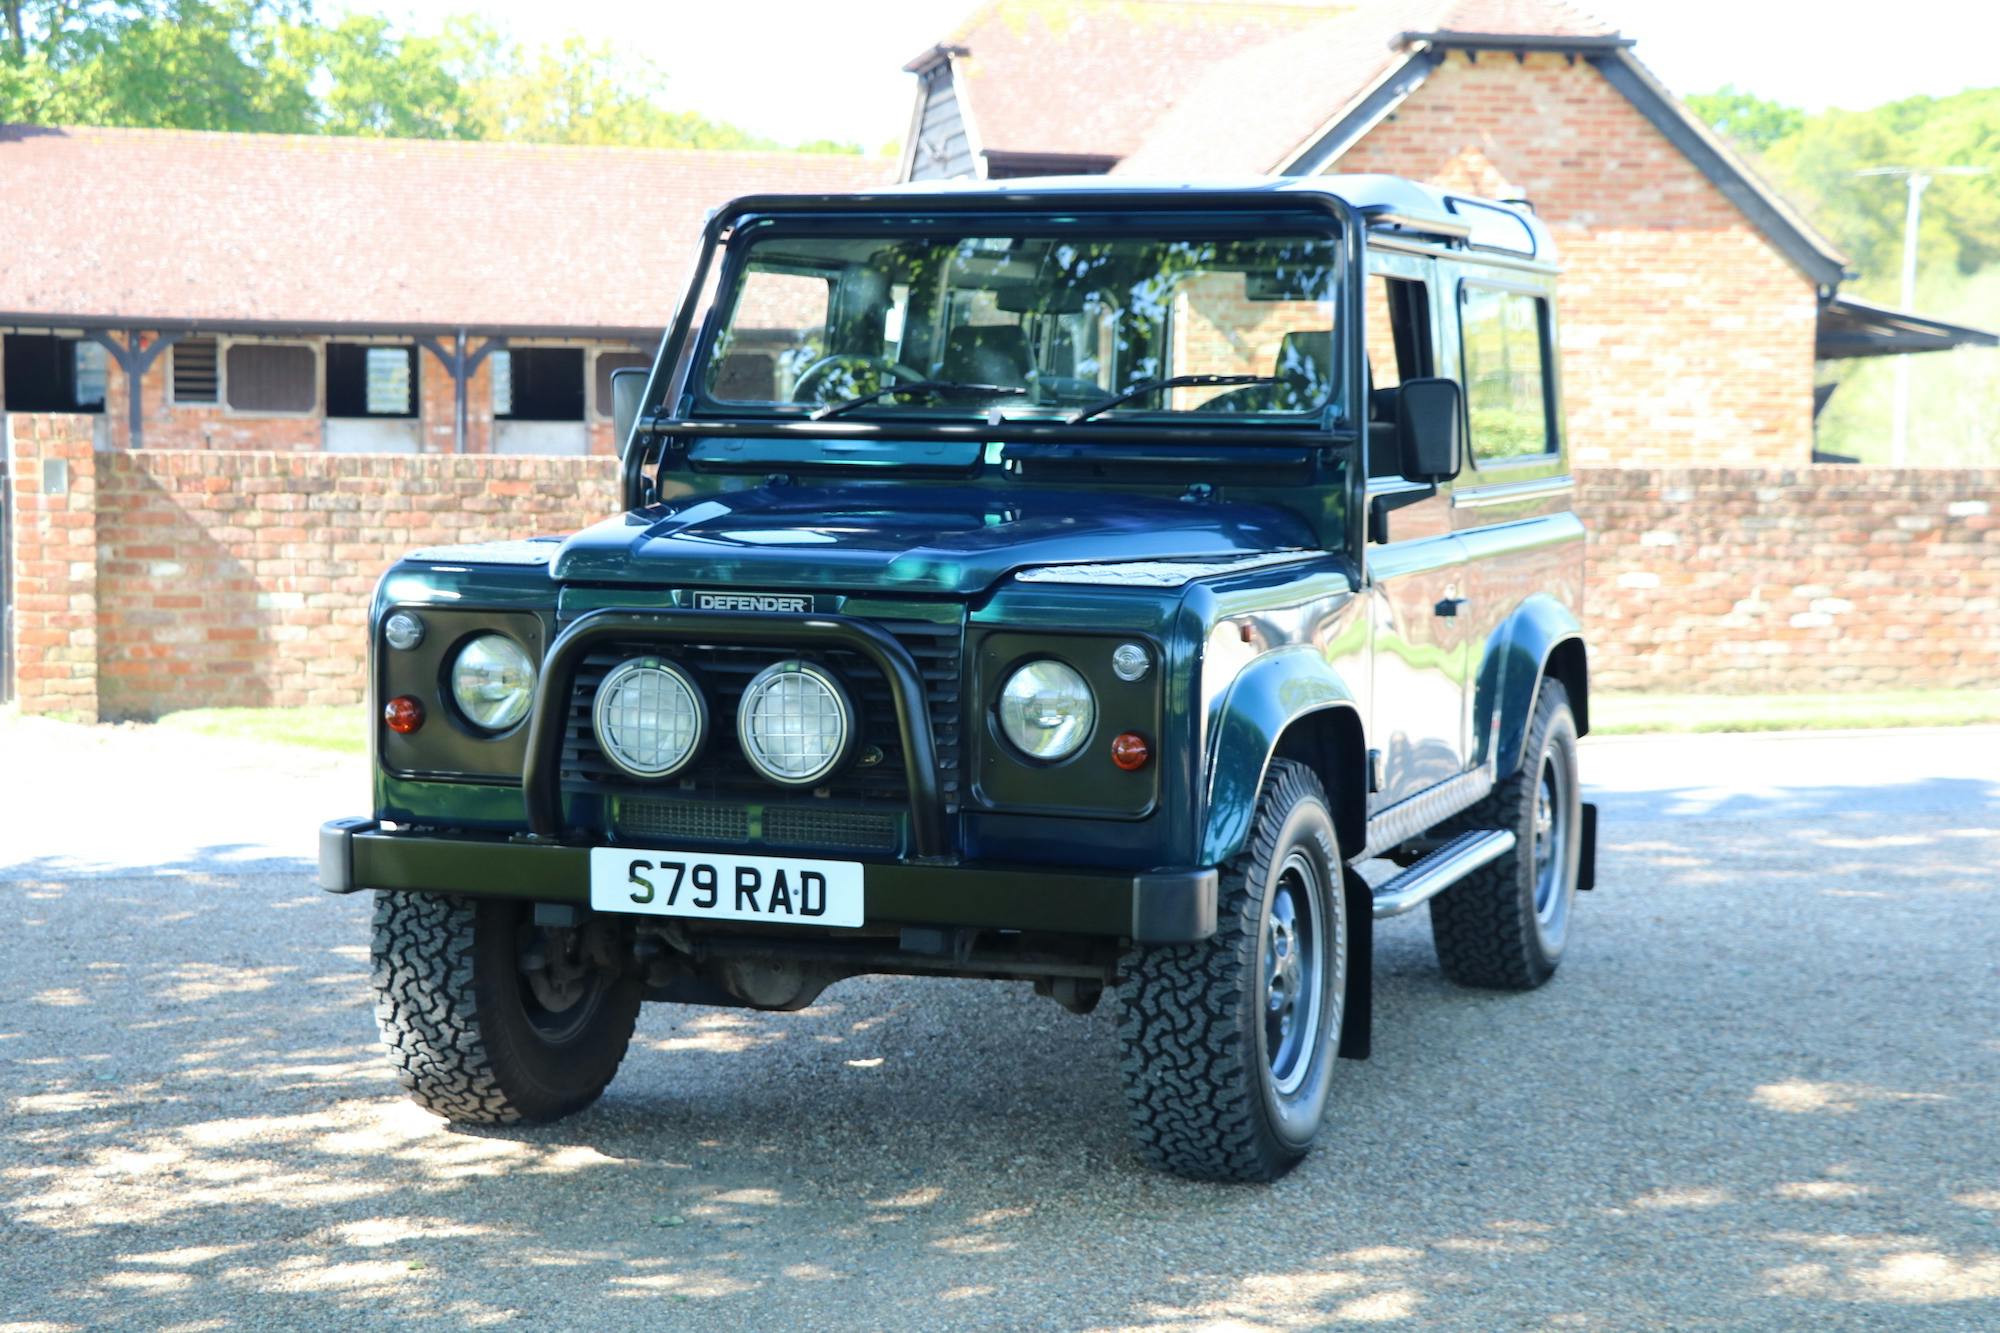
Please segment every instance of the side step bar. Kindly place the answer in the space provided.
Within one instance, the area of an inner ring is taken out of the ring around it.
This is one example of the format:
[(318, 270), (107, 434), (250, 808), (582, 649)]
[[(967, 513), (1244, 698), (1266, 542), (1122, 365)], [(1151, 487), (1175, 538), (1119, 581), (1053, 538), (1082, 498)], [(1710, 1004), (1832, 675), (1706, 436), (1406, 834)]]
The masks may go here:
[(1373, 916), (1378, 920), (1409, 912), (1474, 871), (1514, 849), (1517, 839), (1511, 830), (1467, 831), (1445, 844), (1373, 891)]

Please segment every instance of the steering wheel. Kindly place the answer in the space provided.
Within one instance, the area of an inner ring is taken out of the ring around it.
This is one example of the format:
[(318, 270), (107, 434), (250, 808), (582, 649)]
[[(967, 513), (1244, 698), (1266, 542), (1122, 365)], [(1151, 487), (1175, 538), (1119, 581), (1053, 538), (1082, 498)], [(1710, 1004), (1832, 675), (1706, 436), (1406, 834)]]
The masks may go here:
[(848, 390), (833, 397), (846, 397), (870, 390), (860, 387), (860, 376), (873, 371), (878, 387), (886, 387), (889, 381), (914, 382), (927, 377), (886, 357), (857, 353), (833, 353), (822, 358), (803, 371), (794, 387), (791, 401), (821, 403), (828, 401), (827, 389), (837, 382), (833, 377), (843, 374), (847, 376)]

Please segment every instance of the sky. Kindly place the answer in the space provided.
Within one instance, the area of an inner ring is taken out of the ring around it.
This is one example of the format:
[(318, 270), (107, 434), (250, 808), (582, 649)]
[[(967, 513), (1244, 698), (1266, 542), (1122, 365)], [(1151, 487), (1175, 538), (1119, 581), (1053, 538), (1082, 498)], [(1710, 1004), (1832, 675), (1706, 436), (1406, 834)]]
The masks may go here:
[[(386, 12), (420, 30), (433, 28), (448, 14), (476, 8), (487, 20), (527, 41), (553, 41), (573, 31), (636, 45), (666, 72), (662, 101), (787, 143), (829, 138), (877, 150), (906, 133), (915, 83), (901, 65), (945, 36), (978, 6), (968, 0), (739, 0), (735, 3), (612, 3), (604, 0), (351, 0), (321, 0), (323, 16), (354, 10)], [(1941, 95), (2000, 82), (1993, 52), (2000, 40), (2000, 4), (1993, 0), (1899, 0), (1892, 5), (1844, 0), (1574, 0), (1637, 40), (1636, 54), (1678, 93), (1707, 92), (1729, 83), (1766, 98), (1817, 110), (1831, 105), (1860, 108), (1922, 93)]]

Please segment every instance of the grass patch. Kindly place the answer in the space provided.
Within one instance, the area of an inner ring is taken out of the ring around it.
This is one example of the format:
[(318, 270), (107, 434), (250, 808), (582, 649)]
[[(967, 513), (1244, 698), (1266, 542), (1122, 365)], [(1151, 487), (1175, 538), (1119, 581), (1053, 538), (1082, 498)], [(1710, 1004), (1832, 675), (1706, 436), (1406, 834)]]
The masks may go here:
[(1594, 694), (1591, 700), (1592, 733), (1609, 735), (1666, 732), (1745, 732), (1791, 730), (1823, 730), (1962, 725), (2000, 722), (2000, 690), (1908, 690), (1840, 693), (1807, 693), (1760, 695), (1710, 695), (1615, 693)]
[(163, 715), (156, 724), (162, 728), (227, 739), (282, 744), (346, 754), (363, 754), (366, 746), (365, 709), (357, 705), (288, 708), (211, 708), (186, 710)]

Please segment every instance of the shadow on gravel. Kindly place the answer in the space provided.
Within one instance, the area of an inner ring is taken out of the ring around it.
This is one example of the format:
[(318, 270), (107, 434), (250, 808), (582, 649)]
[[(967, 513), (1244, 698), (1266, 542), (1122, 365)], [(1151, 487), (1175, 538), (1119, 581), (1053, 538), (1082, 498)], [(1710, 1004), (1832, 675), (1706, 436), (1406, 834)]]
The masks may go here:
[(1760, 829), (1606, 819), (1600, 892), (1580, 903), (1575, 950), (1553, 985), (1527, 996), (1459, 991), (1438, 977), (1422, 918), (1386, 924), (1379, 941), (1377, 1058), (1343, 1068), (1321, 1152), (1271, 1189), (1197, 1186), (1144, 1172), (1125, 1151), (1112, 1004), (1080, 1020), (1012, 985), (857, 979), (794, 1016), (649, 1006), (622, 1075), (599, 1106), (560, 1126), (504, 1131), (454, 1131), (402, 1101), (376, 1051), (367, 981), (367, 900), (321, 896), (298, 862), (232, 864), (227, 846), (137, 875), (79, 878), (54, 866), (0, 871), (0, 900), (13, 924), (0, 951), (0, 1202), (7, 1218), (0, 1312), (61, 1327), (549, 1323), (606, 1327), (1366, 1327), (1791, 1327), (1878, 1319), (1930, 1327), (1988, 1327), (2000, 1296), (1995, 1103), (2000, 941), (1991, 872), (2000, 834), (1974, 819), (1877, 820), (1794, 807), (1788, 793)]

